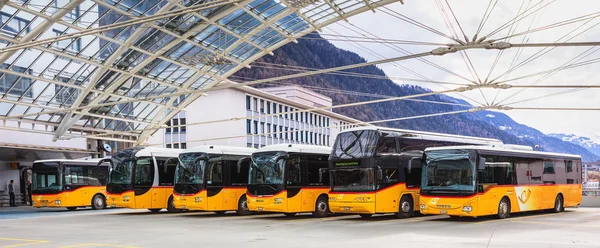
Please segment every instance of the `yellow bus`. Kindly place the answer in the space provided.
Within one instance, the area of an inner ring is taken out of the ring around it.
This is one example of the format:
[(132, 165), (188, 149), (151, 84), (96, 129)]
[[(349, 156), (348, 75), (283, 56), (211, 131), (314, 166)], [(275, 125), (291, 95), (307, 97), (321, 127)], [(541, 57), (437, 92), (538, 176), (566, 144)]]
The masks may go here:
[(495, 147), (485, 146), (459, 146), (455, 147), (433, 148), (425, 150), (422, 178), (420, 204), (421, 214), (442, 214), (454, 217), (466, 216), (473, 217), (495, 215), (499, 218), (508, 218), (511, 213), (549, 209), (555, 212), (561, 212), (566, 207), (574, 207), (580, 205), (582, 198), (582, 164), (581, 157), (577, 155), (562, 154), (534, 151), (530, 147), (524, 148), (517, 146), (499, 146)]
[(33, 207), (40, 208), (52, 207), (53, 208), (66, 208), (69, 210), (75, 210), (79, 207), (87, 207), (91, 206), (94, 209), (102, 209), (106, 207), (106, 198), (105, 191), (109, 168), (107, 163), (98, 165), (99, 160), (76, 160), (58, 159), (56, 160), (42, 160), (34, 162), (32, 168), (32, 202)]
[(179, 163), (175, 172), (174, 199), (174, 205), (176, 209), (189, 210), (212, 211), (218, 214), (223, 214), (227, 211), (235, 211), (239, 215), (246, 215), (250, 214), (247, 204), (246, 195), (246, 188), (248, 181), (248, 175), (252, 153), (257, 150), (253, 148), (222, 146), (211, 146), (213, 145), (191, 148), (183, 151), (179, 156)]
[(144, 147), (135, 147), (122, 150), (115, 153), (112, 157), (101, 160), (100, 162), (109, 161), (111, 166), (108, 182), (106, 186), (107, 196), (107, 205), (114, 207), (119, 207), (135, 209), (148, 209), (153, 212), (158, 212), (162, 209), (166, 209), (170, 212), (176, 212), (177, 210), (173, 205), (173, 188), (174, 176), (178, 160), (178, 156), (181, 150), (175, 149)]
[(336, 213), (359, 214), (366, 219), (374, 214), (393, 214), (398, 218), (412, 217), (416, 208), (418, 212), (419, 194), (419, 189), (421, 178), (421, 160), (423, 151), (428, 147), (432, 147), (456, 145), (484, 145), (503, 144), (500, 140), (397, 129), (370, 126), (348, 129), (338, 134), (330, 157), (329, 172), (331, 176), (331, 191), (329, 195), (329, 205), (331, 212)]
[(283, 213), (287, 216), (292, 216), (298, 213), (310, 212), (316, 217), (326, 217), (329, 212), (328, 202), (329, 184), (329, 176), (327, 172), (328, 158), (332, 148), (321, 146), (290, 144), (278, 144), (262, 147), (252, 155), (252, 163), (250, 167), (247, 198), (249, 211), (255, 211), (278, 212)]

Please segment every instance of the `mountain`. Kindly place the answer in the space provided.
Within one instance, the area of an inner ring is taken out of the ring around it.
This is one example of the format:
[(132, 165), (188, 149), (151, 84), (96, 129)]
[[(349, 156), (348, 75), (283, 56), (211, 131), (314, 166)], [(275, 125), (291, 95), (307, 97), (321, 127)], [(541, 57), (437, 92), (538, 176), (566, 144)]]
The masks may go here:
[(547, 135), (579, 146), (580, 146), (597, 155), (600, 156), (600, 137), (589, 138), (589, 137), (578, 136), (573, 134), (567, 134), (552, 133)]
[[(505, 143), (534, 146), (540, 144), (540, 150), (580, 154), (587, 161), (599, 160), (598, 156), (581, 147), (544, 134), (537, 130), (514, 122), (510, 117), (497, 112), (483, 111), (397, 121), (387, 122), (376, 124), (381, 126), (464, 135), (501, 139)], [(274, 56), (265, 56), (253, 63), (251, 68), (244, 68), (229, 78), (241, 82), (300, 73), (308, 70), (329, 68), (367, 62), (366, 60), (355, 53), (338, 48), (324, 39), (317, 33), (307, 34), (308, 39), (299, 39), (297, 44), (290, 43), (274, 51)], [(339, 72), (290, 79), (280, 82), (274, 82), (253, 86), (258, 88), (274, 86), (278, 84), (296, 84), (318, 92), (332, 98), (334, 105), (380, 99), (385, 97), (406, 96), (431, 92), (431, 90), (416, 85), (399, 85), (388, 79), (383, 71), (376, 66), (367, 66)], [(334, 109), (335, 112), (364, 121), (371, 121), (423, 115), (470, 109), (466, 107), (446, 104), (438, 104), (408, 100), (392, 101)], [(424, 100), (469, 105), (465, 101), (442, 94), (418, 98)]]

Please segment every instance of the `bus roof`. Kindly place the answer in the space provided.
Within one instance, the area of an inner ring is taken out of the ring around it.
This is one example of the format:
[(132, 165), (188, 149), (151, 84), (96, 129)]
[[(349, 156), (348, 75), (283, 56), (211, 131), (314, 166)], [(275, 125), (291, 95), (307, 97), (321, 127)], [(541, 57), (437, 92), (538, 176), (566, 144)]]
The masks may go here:
[(174, 157), (178, 157), (178, 155), (184, 150), (180, 149), (163, 148), (151, 147), (144, 147), (144, 148), (138, 151), (135, 155), (137, 157), (149, 157), (153, 155), (157, 156)]
[(209, 145), (200, 146), (187, 149), (182, 151), (181, 154), (186, 153), (201, 153), (216, 154), (239, 155), (247, 155), (249, 156), (258, 150), (254, 148), (240, 147), (231, 146)]
[[(36, 163), (46, 163), (55, 162), (59, 163), (60, 162), (64, 163), (79, 164), (84, 164), (97, 165), (97, 163), (102, 159), (100, 158), (95, 158), (91, 159), (55, 159), (37, 160), (33, 162)], [(107, 162), (106, 162), (107, 164), (109, 163)]]
[(520, 155), (530, 157), (556, 157), (576, 159), (581, 159), (580, 155), (569, 154), (555, 153), (549, 152), (537, 151), (518, 149), (513, 149), (509, 146), (448, 146), (444, 147), (435, 147), (427, 148), (424, 152), (443, 150), (474, 150), (493, 153), (496, 154), (500, 153), (502, 154), (506, 153), (507, 155), (516, 156)]
[(290, 152), (302, 153), (321, 154), (325, 154), (330, 155), (332, 148), (325, 146), (312, 145), (294, 144), (273, 144), (275, 145), (270, 145), (257, 149), (256, 153), (257, 152), (279, 151)]
[(384, 131), (391, 132), (409, 134), (420, 136), (421, 138), (429, 140), (435, 140), (453, 142), (465, 142), (481, 144), (504, 144), (501, 140), (497, 139), (468, 136), (454, 135), (450, 134), (429, 132), (411, 130), (401, 129), (397, 129), (384, 127), (372, 126), (363, 126), (361, 127), (351, 128), (340, 132), (340, 133), (364, 130)]

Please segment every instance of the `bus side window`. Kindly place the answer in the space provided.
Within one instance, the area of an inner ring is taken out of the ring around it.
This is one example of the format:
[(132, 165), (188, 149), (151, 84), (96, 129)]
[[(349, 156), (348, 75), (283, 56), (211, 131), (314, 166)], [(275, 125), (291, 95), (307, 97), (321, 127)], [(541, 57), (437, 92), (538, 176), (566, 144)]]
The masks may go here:
[(215, 186), (222, 186), (223, 184), (223, 160), (217, 160), (219, 161), (209, 162), (208, 171), (208, 175), (207, 184)]
[(174, 177), (177, 163), (178, 159), (172, 159), (160, 157), (156, 158), (159, 176), (159, 186), (172, 186), (174, 182)]
[(566, 184), (566, 165), (564, 160), (555, 160), (554, 164), (555, 166), (555, 183), (558, 184)]
[(574, 167), (574, 165), (573, 161), (566, 161), (566, 180), (567, 184), (576, 184), (578, 175), (576, 171), (576, 168), (572, 168)]
[(288, 158), (286, 162), (287, 171), (286, 176), (286, 184), (292, 186), (301, 186), (302, 182), (302, 178), (301, 161), (299, 156), (293, 155)]
[[(237, 161), (234, 160), (228, 161), (230, 165), (230, 175), (231, 185), (247, 185), (248, 181), (248, 177), (250, 165), (251, 160), (248, 158), (243, 158)], [(238, 169), (238, 162), (239, 164), (239, 172)]]
[(396, 139), (393, 137), (385, 137), (385, 139), (384, 137), (379, 145), (378, 144), (377, 150), (377, 154), (390, 154), (397, 153), (396, 144)]
[(511, 159), (507, 157), (497, 156), (485, 156), (485, 167), (483, 171), (479, 171), (479, 183), (483, 184), (498, 185), (510, 185), (514, 184), (513, 180), (514, 178), (513, 163)]

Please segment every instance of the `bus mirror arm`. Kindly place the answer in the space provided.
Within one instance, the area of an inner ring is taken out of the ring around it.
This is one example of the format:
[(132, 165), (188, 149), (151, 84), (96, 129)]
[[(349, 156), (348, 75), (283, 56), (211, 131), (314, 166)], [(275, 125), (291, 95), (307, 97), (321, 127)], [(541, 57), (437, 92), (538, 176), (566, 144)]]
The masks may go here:
[(319, 171), (319, 183), (322, 183), (323, 181), (323, 175), (326, 171), (327, 173), (327, 168), (320, 168)]
[(380, 167), (378, 167), (376, 171), (376, 180), (379, 181), (383, 179), (382, 171)]
[(97, 166), (99, 166), (104, 163), (106, 162), (110, 162), (111, 161), (110, 158), (106, 158), (99, 160), (97, 164)]

